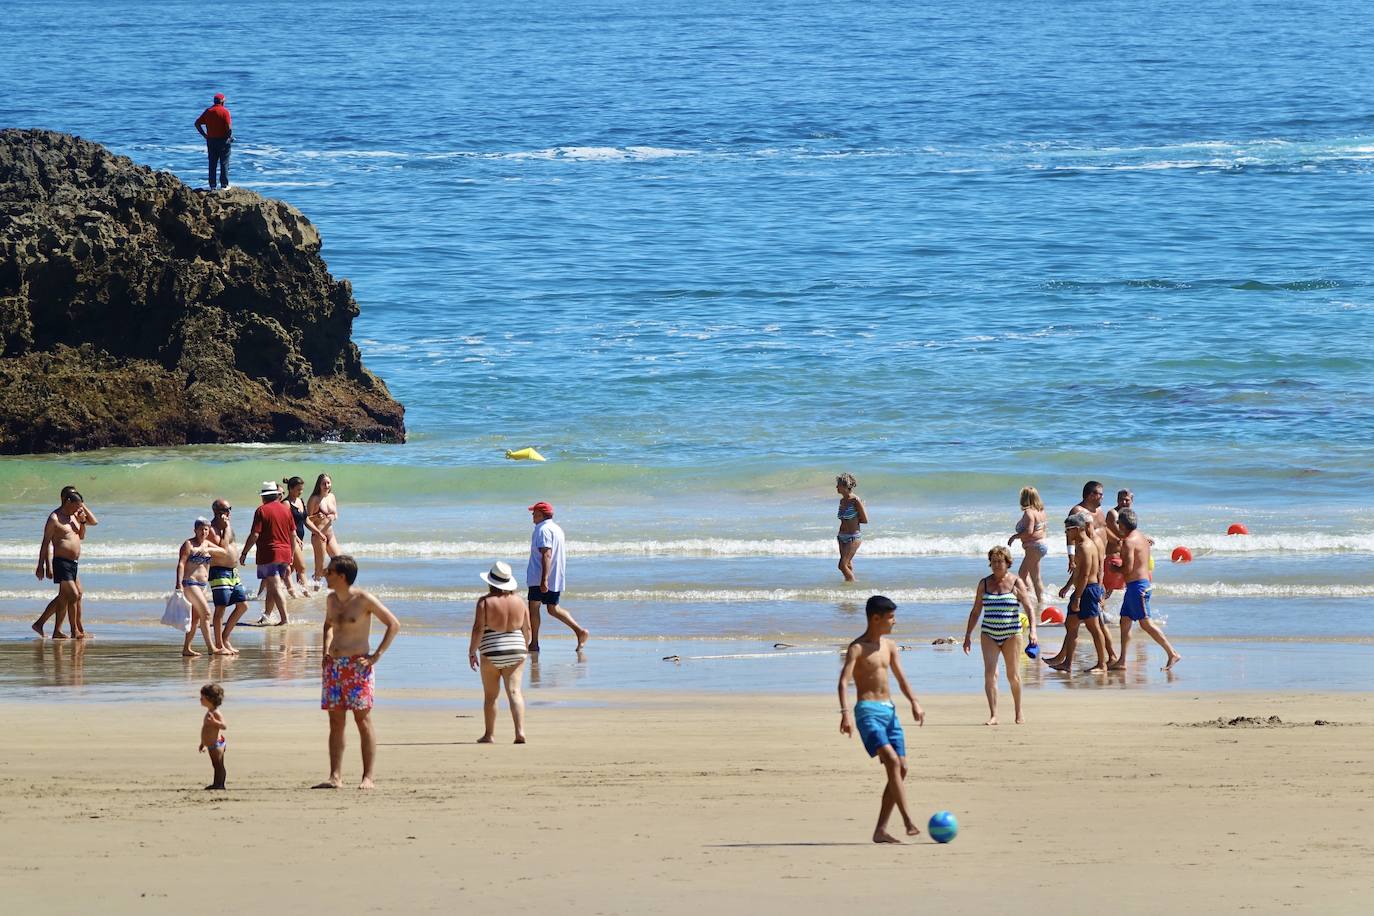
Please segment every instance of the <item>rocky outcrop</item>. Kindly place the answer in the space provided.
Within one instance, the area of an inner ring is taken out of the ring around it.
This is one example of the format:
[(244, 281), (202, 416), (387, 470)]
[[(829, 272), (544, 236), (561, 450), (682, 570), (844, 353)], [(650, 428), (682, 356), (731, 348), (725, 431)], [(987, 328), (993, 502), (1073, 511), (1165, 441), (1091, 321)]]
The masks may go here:
[(350, 334), (358, 309), (348, 280), (334, 280), (320, 255), (321, 239), (312, 224), (292, 206), (239, 188), (211, 193), (194, 190), (169, 173), (153, 171), (81, 138), (41, 130), (2, 130), (0, 138), (0, 453), (72, 451), (104, 447), (255, 441), (353, 440), (403, 442), (404, 409), (363, 365)]

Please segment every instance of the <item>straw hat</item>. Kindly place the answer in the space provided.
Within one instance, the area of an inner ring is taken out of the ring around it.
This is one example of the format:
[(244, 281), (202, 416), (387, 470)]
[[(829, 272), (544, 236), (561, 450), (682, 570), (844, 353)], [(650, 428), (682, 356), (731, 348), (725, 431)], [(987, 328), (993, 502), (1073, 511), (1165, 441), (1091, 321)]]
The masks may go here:
[(499, 590), (510, 592), (518, 590), (519, 583), (515, 580), (510, 566), (504, 562), (496, 561), (488, 573), (478, 576), (488, 585)]
[(261, 486), (260, 492), (260, 496), (275, 496), (280, 494), (280, 490), (276, 481), (264, 481)]

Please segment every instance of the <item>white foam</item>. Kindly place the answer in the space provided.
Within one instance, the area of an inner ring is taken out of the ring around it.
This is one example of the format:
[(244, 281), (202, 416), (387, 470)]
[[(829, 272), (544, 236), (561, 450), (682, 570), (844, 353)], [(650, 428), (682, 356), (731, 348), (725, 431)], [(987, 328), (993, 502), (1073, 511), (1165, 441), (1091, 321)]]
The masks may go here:
[[(833, 557), (836, 549), (833, 535), (815, 538), (773, 539), (692, 538), (609, 541), (572, 540), (568, 545), (569, 555), (643, 557), (666, 556), (703, 557)], [(1189, 546), (1195, 556), (1301, 553), (1374, 553), (1374, 534), (1319, 534), (1302, 532), (1265, 535), (1233, 536), (1218, 534), (1155, 534), (1157, 563), (1167, 563), (1174, 545)], [(873, 557), (982, 556), (992, 546), (1005, 543), (1006, 531), (956, 536), (865, 536), (862, 556)], [(528, 552), (528, 541), (428, 541), (347, 542), (350, 552), (360, 557), (415, 558), (522, 556)], [(89, 541), (83, 545), (83, 560), (157, 558), (174, 557), (181, 538), (160, 542), (136, 541)], [(28, 541), (0, 541), (0, 559), (32, 559), (36, 548)], [(1054, 536), (1046, 542), (1051, 556), (1063, 555), (1064, 547)], [(1020, 548), (1012, 551), (1019, 561)]]
[[(782, 603), (861, 604), (870, 592), (839, 588), (683, 588), (643, 588), (578, 590), (576, 597), (579, 602), (629, 603), (638, 605), (669, 604), (775, 604)], [(1157, 583), (1152, 590), (1156, 598), (1193, 600), (1216, 599), (1224, 600), (1282, 598), (1360, 599), (1374, 597), (1374, 584), (1341, 585), (1308, 583), (1229, 583), (1219, 581), (1207, 583)], [(384, 601), (449, 602), (470, 605), (485, 592), (480, 589), (448, 589), (379, 585), (369, 590)], [(879, 588), (882, 593), (900, 604), (971, 604), (973, 585), (949, 587)], [(168, 592), (121, 589), (88, 589), (84, 600), (98, 602), (161, 602)], [(0, 601), (47, 602), (52, 596), (52, 588), (0, 590)], [(1047, 587), (1047, 595), (1053, 594), (1053, 585)]]

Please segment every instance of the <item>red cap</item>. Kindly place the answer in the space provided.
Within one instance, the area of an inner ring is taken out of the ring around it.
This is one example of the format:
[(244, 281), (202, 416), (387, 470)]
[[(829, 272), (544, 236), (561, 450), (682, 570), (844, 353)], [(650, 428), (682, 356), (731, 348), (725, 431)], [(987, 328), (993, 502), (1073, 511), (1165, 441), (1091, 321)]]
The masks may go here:
[(554, 512), (553, 507), (548, 502), (540, 501), (528, 507), (529, 511), (539, 511), (548, 516), (553, 516)]
[(221, 93), (216, 93), (213, 97), (214, 102), (221, 103), (225, 101), (225, 96)]

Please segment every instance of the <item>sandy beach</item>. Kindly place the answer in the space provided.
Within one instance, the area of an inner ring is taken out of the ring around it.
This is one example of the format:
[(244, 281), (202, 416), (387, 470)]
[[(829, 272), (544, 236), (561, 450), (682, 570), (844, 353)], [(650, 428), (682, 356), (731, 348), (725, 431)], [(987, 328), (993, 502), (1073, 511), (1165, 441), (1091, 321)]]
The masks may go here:
[[(868, 842), (882, 777), (857, 741), (839, 737), (833, 697), (691, 697), (586, 693), (542, 699), (530, 709), (530, 746), (476, 746), (481, 721), (436, 693), (412, 692), (379, 705), (379, 789), (309, 791), (326, 772), (325, 719), (302, 690), (276, 701), (236, 704), (229, 699), (229, 792), (206, 793), (210, 765), (195, 750), (199, 712), (193, 697), (182, 703), (9, 703), (2, 707), (7, 737), (0, 749), (0, 894), (14, 913), (318, 912), (341, 905), (359, 912), (794, 913), (1024, 910), (1041, 906), (1055, 912), (1363, 912), (1374, 874), (1368, 825), (1374, 740), (1367, 695), (1151, 694), (1077, 693), (1029, 697), (1027, 727), (985, 728), (982, 696), (929, 696), (925, 729), (908, 728), (913, 809), (922, 823), (938, 808), (956, 812), (962, 829), (954, 843), (877, 847)], [(1284, 726), (1225, 728), (1193, 724), (1237, 716), (1280, 717)], [(351, 734), (344, 778), (358, 779), (356, 734)], [(497, 741), (511, 739), (503, 711)]]

